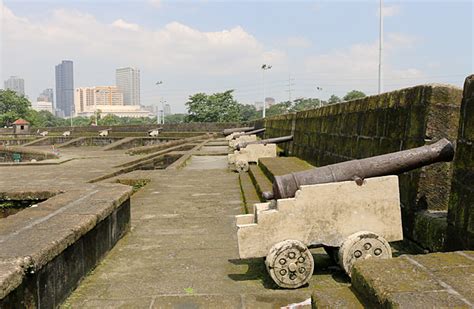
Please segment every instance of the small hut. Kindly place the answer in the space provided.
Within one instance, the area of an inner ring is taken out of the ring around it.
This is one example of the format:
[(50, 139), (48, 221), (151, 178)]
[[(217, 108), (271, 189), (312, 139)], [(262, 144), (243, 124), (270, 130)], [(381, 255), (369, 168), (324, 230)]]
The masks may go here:
[(13, 133), (16, 134), (29, 134), (30, 128), (29, 129), (30, 124), (29, 122), (21, 118), (19, 118), (12, 124), (13, 128)]

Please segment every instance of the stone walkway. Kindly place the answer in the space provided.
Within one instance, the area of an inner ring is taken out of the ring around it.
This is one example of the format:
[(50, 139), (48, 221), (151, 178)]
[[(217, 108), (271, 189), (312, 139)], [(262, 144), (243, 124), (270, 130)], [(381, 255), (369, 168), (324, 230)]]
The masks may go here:
[(338, 269), (331, 270), (329, 259), (321, 252), (316, 254), (317, 274), (308, 287), (291, 291), (278, 289), (267, 276), (262, 259), (243, 262), (238, 259), (234, 214), (241, 214), (243, 205), (238, 180), (238, 175), (227, 170), (225, 157), (194, 156), (183, 170), (135, 171), (125, 177), (148, 178), (152, 181), (132, 197), (132, 229), (111, 251), (97, 268), (85, 279), (64, 305), (65, 308), (119, 307), (150, 308), (274, 308), (311, 298), (311, 289), (340, 289), (348, 286), (347, 279)]

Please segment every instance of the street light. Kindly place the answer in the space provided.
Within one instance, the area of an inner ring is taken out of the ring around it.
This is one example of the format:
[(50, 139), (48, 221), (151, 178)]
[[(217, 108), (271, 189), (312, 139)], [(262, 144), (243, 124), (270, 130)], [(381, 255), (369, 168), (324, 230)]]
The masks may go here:
[[(163, 114), (163, 119), (161, 122), (160, 119), (160, 111), (158, 107), (157, 110), (157, 124), (163, 123), (164, 124), (164, 116)], [(158, 81), (154, 84), (157, 86), (162, 85), (163, 83), (163, 81), (159, 80), (161, 81)], [(162, 104), (163, 106), (163, 103)]]
[(262, 77), (263, 81), (262, 83), (263, 85), (263, 111), (262, 115), (264, 119), (265, 118), (266, 112), (266, 106), (265, 83), (265, 71), (271, 69), (272, 67), (272, 66), (267, 64), (263, 64), (261, 67), (261, 68), (263, 71)]

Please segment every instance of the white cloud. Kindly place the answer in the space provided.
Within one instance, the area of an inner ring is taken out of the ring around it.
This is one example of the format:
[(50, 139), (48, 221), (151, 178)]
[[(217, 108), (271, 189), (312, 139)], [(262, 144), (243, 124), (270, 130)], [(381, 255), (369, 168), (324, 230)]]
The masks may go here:
[[(2, 74), (12, 74), (24, 76), (27, 83), (26, 89), (33, 98), (44, 88), (54, 86), (54, 65), (67, 58), (75, 61), (76, 86), (84, 86), (107, 83), (114, 84), (114, 69), (121, 66), (136, 66), (141, 68), (143, 79), (151, 75), (167, 76), (180, 74), (186, 78), (181, 87), (186, 87), (194, 80), (213, 79), (218, 80), (220, 76), (231, 77), (256, 72), (263, 60), (280, 67), (286, 60), (286, 54), (280, 51), (268, 49), (252, 35), (239, 26), (217, 31), (201, 31), (178, 22), (172, 22), (159, 29), (150, 29), (118, 18), (111, 24), (103, 23), (93, 15), (74, 10), (55, 10), (51, 17), (44, 21), (29, 20), (15, 15), (8, 7), (3, 6), (2, 55)], [(42, 85), (33, 90), (29, 87), (34, 84)], [(191, 93), (183, 91), (184, 97)], [(153, 92), (144, 88), (144, 92)], [(47, 83), (44, 76), (48, 77)]]
[(127, 30), (137, 31), (140, 30), (140, 26), (138, 24), (130, 23), (127, 22), (122, 19), (117, 19), (119, 20), (115, 20), (111, 25), (115, 27)]

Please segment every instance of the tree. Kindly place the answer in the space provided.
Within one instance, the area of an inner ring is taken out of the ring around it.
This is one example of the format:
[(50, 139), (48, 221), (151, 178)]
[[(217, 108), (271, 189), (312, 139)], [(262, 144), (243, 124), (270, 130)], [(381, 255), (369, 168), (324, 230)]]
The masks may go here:
[(18, 96), (14, 91), (10, 90), (0, 90), (0, 126), (8, 126), (18, 118), (27, 118), (28, 113), (30, 109), (31, 104), (28, 99), (23, 96)]
[(282, 102), (273, 105), (266, 110), (266, 115), (267, 117), (272, 116), (284, 114), (289, 112), (291, 108), (291, 102), (289, 101), (285, 101), (287, 102)]
[(240, 121), (240, 112), (239, 103), (233, 98), (232, 94), (233, 90), (228, 90), (221, 93), (215, 93), (211, 95), (208, 95), (204, 93), (198, 93), (191, 96), (186, 104), (189, 114), (186, 119), (190, 122), (236, 122)]
[(241, 104), (240, 107), (240, 119), (243, 121), (248, 121), (258, 119), (260, 116), (256, 109), (254, 105), (247, 104), (245, 105)]
[(113, 125), (117, 125), (121, 124), (121, 120), (120, 117), (117, 116), (112, 114), (108, 114), (102, 118), (99, 119), (98, 122), (99, 125), (109, 126)]
[(186, 116), (188, 115), (184, 114), (173, 114), (165, 116), (165, 124), (168, 123), (181, 123), (185, 122)]
[(365, 93), (362, 92), (357, 90), (353, 90), (349, 92), (343, 97), (344, 102), (345, 101), (348, 101), (362, 98), (366, 97)]
[(319, 107), (322, 106), (322, 101), (316, 98), (300, 98), (295, 100), (294, 99), (293, 105), (291, 108), (291, 112), (296, 112), (310, 109), (314, 109)]
[(334, 104), (342, 102), (341, 98), (340, 98), (337, 96), (333, 94), (328, 100), (328, 104)]

